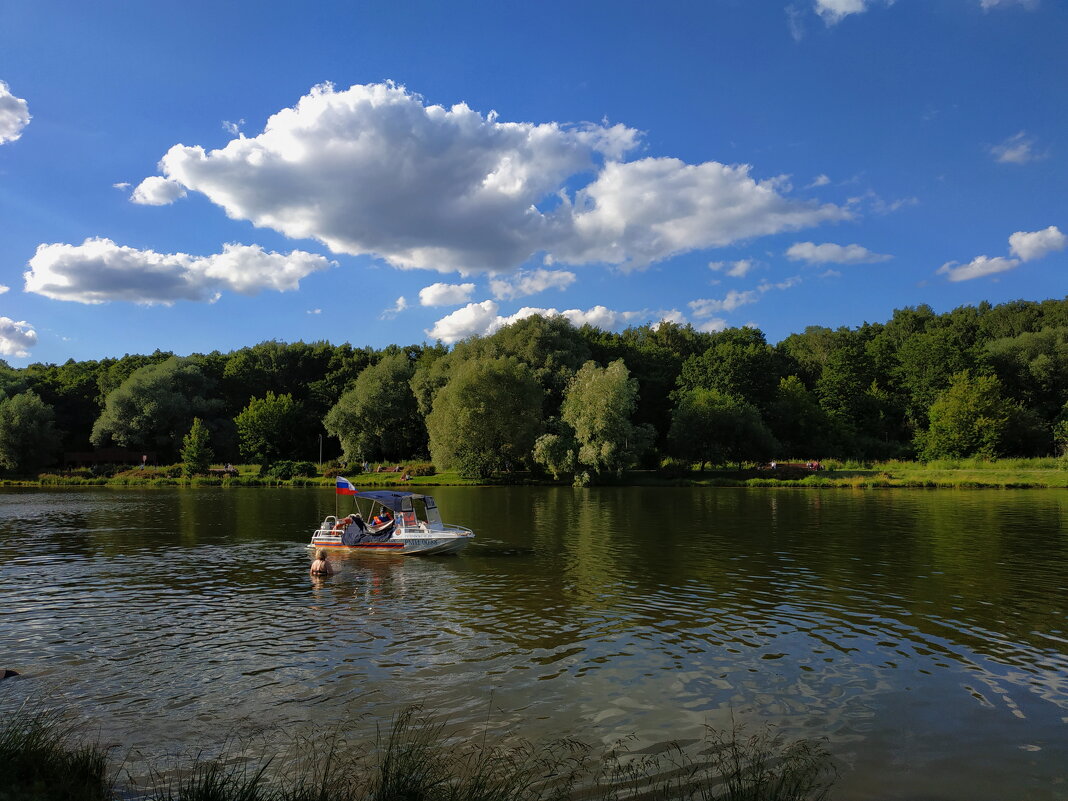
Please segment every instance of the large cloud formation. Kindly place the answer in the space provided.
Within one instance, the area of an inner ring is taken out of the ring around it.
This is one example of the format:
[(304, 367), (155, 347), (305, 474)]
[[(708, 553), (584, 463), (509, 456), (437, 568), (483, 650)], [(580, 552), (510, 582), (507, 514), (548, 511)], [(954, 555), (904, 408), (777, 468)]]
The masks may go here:
[(29, 355), (29, 349), (37, 344), (37, 333), (27, 321), (15, 321), (5, 316), (0, 316), (0, 354), (7, 356), (24, 357)]
[(327, 83), (316, 87), (293, 107), (274, 114), (258, 136), (236, 138), (217, 151), (175, 144), (159, 162), (164, 177), (187, 190), (202, 193), (236, 219), (243, 219), (293, 237), (318, 239), (336, 253), (377, 255), (394, 266), (466, 273), (512, 270), (536, 257), (575, 264), (598, 262), (636, 269), (678, 253), (850, 217), (846, 208), (786, 198), (781, 181), (753, 179), (748, 165), (688, 164), (667, 157), (622, 161), (639, 143), (639, 133), (621, 124), (504, 123), (492, 112), (484, 116), (461, 103), (450, 108), (429, 104), (399, 85), (356, 85), (340, 92)]
[(319, 255), (296, 250), (286, 254), (264, 251), (260, 246), (226, 244), (222, 253), (199, 257), (183, 253), (164, 254), (122, 246), (107, 238), (89, 238), (80, 245), (44, 244), (39, 246), (25, 273), (25, 290), (54, 299), (92, 304), (116, 300), (145, 304), (171, 304), (178, 300), (214, 301), (224, 289), (252, 296), (263, 290), (287, 291), (297, 289), (300, 280), (313, 272), (325, 269), (333, 263)]
[(22, 131), (31, 119), (26, 101), (13, 95), (5, 82), (0, 79), (0, 144), (14, 141), (20, 138)]

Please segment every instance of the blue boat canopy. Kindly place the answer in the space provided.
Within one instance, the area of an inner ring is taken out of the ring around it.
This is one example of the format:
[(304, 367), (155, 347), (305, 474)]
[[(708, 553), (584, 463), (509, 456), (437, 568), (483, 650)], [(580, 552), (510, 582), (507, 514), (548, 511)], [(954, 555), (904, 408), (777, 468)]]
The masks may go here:
[(387, 491), (362, 491), (352, 497), (357, 501), (361, 499), (369, 499), (382, 505), (395, 512), (400, 510), (405, 499), (409, 499), (413, 500), (420, 499), (429, 500), (432, 507), (433, 505), (433, 499), (425, 495), (409, 492)]

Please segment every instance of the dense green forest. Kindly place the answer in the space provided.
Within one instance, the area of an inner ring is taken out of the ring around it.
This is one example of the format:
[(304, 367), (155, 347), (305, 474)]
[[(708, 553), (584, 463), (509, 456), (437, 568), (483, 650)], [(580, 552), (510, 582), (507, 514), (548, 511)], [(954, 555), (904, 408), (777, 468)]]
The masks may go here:
[(429, 457), (439, 467), (477, 478), (508, 470), (532, 470), (586, 484), (633, 466), (656, 467), (668, 460), (700, 465), (781, 460), (1041, 456), (1064, 451), (1068, 437), (1068, 299), (962, 307), (941, 315), (924, 306), (896, 310), (889, 322), (834, 329), (814, 325), (771, 346), (758, 328), (735, 328), (709, 334), (667, 322), (613, 333), (538, 315), (447, 348), (441, 344), (360, 348), (347, 344), (265, 342), (235, 351), (181, 356), (163, 352), (96, 361), (36, 364), (19, 369), (0, 363), (0, 467), (17, 475), (64, 462), (72, 453), (117, 446), (150, 452), (159, 464), (192, 459), (270, 464), (279, 460), (397, 461)]

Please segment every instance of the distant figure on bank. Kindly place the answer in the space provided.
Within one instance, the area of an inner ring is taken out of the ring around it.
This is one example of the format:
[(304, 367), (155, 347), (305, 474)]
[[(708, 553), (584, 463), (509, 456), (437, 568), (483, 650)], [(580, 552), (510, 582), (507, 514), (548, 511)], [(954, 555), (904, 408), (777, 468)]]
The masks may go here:
[(310, 575), (332, 575), (334, 571), (328, 560), (328, 554), (326, 549), (319, 549), (316, 554), (317, 558), (311, 565), (310, 570)]

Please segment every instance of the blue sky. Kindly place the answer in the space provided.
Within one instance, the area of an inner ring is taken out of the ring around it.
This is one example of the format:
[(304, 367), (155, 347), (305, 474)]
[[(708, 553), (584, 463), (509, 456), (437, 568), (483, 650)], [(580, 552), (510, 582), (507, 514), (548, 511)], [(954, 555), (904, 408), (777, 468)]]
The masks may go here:
[(615, 329), (669, 319), (708, 330), (753, 323), (775, 341), (808, 325), (849, 326), (888, 319), (895, 308), (925, 303), (942, 312), (964, 304), (1065, 296), (1068, 281), (1068, 5), (1050, 0), (713, 0), (700, 3), (205, 3), (58, 2), (0, 2), (0, 355), (14, 366), (153, 351), (227, 351), (267, 339), (345, 342), (378, 347), (484, 334), (525, 314), (557, 314)]

